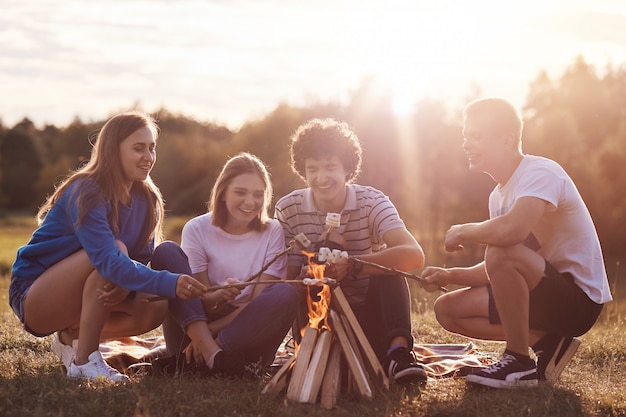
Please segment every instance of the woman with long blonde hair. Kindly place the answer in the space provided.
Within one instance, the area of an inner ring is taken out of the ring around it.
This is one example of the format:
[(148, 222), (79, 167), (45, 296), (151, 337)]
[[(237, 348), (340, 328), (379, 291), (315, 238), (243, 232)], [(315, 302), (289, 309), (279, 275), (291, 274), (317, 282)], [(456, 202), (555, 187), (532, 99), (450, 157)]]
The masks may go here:
[(142, 301), (149, 294), (190, 299), (203, 293), (206, 287), (189, 275), (151, 269), (147, 265), (152, 259), (153, 267), (158, 258), (158, 244), (161, 239), (164, 204), (160, 192), (149, 176), (156, 160), (157, 125), (150, 116), (136, 112), (127, 112), (111, 117), (100, 130), (89, 161), (82, 167), (68, 176), (42, 206), (38, 214), (39, 225), (26, 245), (19, 248), (13, 268), (10, 289), (10, 304), (26, 330), (35, 336), (43, 337), (56, 332), (52, 344), (53, 351), (60, 356), (67, 369), (67, 377), (127, 381), (128, 377), (106, 364), (99, 351), (99, 341), (142, 334), (159, 326), (168, 312), (167, 301), (148, 303)]

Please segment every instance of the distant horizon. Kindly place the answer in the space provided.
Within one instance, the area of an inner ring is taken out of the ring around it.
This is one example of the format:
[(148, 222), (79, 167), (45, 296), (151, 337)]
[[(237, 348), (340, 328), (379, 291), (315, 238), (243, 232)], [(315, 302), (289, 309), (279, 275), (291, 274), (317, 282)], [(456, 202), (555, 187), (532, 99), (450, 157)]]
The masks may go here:
[(11, 127), (26, 117), (37, 126), (68, 126), (77, 117), (86, 122), (100, 120), (137, 104), (148, 113), (164, 108), (171, 112), (237, 130), (246, 122), (263, 118), (282, 103), (298, 107), (330, 102), (346, 103), (349, 96), (365, 79), (374, 78), (393, 95), (393, 108), (404, 113), (417, 101), (428, 97), (445, 101), (454, 110), (477, 88), (485, 95), (507, 96), (517, 105), (524, 105), (530, 83), (543, 71), (556, 80), (580, 55), (601, 74), (606, 66), (621, 66), (626, 62), (626, 32), (614, 29), (626, 26), (626, 2), (615, 0), (562, 0), (549, 2), (533, 0), (518, 5), (486, 0), (464, 3), (453, 0), (442, 0), (433, 4), (407, 0), (391, 0), (383, 3), (371, 0), (305, 0), (293, 3), (276, 0), (174, 0), (95, 0), (87, 3), (77, 0), (34, 0), (27, 2), (0, 0), (3, 12), (0, 18), (0, 120)]

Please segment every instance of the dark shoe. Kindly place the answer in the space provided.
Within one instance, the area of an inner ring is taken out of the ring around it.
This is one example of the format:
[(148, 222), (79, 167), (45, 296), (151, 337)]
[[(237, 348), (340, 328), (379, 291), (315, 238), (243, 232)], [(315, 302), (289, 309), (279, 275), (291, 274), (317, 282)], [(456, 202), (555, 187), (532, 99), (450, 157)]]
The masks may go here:
[(537, 370), (539, 380), (544, 380), (554, 384), (558, 379), (565, 367), (573, 357), (581, 343), (579, 339), (571, 337), (561, 337), (557, 344), (553, 348), (548, 350), (535, 352), (537, 356)]
[(390, 379), (391, 380), (401, 384), (424, 383), (427, 381), (427, 376), (426, 372), (420, 364), (416, 360), (412, 350), (405, 347), (401, 347), (392, 351), (386, 361), (385, 368)]
[(240, 356), (232, 352), (222, 350), (218, 352), (214, 358), (213, 366), (209, 371), (210, 374), (225, 377), (238, 376), (245, 376), (248, 372), (246, 368), (249, 363)]
[(538, 384), (537, 373), (537, 368), (535, 364), (525, 365), (520, 362), (512, 355), (505, 352), (500, 360), (481, 371), (471, 374), (466, 377), (466, 382), (497, 388), (516, 388), (536, 386)]
[(207, 368), (193, 362), (191, 363), (186, 363), (186, 356), (183, 354), (169, 356), (156, 358), (152, 360), (152, 374), (156, 375), (173, 376), (185, 373), (200, 374), (207, 373)]

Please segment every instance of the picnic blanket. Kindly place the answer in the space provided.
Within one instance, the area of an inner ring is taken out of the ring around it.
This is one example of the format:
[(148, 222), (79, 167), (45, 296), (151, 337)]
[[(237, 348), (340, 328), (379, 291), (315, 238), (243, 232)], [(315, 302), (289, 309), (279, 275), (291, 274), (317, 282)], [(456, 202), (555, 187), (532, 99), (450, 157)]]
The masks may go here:
[(417, 360), (425, 369), (429, 377), (438, 378), (461, 376), (465, 376), (479, 368), (484, 367), (490, 354), (478, 352), (475, 348), (473, 342), (465, 344), (414, 344), (413, 351)]
[[(469, 342), (465, 344), (415, 344), (412, 348), (417, 360), (424, 368), (430, 378), (463, 377), (478, 368), (482, 368), (493, 354), (477, 351), (473, 343)], [(119, 370), (126, 370), (133, 367), (148, 365), (150, 359), (162, 355), (165, 350), (165, 342), (162, 336), (148, 338), (134, 337), (108, 341), (100, 344), (100, 351), (109, 364)], [(274, 366), (279, 367), (295, 353), (293, 347), (287, 339), (278, 349)]]

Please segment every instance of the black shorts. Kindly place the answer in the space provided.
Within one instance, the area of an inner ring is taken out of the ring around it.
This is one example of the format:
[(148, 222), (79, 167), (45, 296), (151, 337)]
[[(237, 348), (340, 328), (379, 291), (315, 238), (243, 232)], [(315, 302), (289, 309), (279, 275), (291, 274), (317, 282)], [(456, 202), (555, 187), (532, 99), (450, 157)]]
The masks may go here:
[[(563, 336), (579, 336), (587, 332), (594, 324), (602, 311), (603, 305), (593, 302), (575, 282), (573, 276), (569, 273), (560, 273), (556, 268), (546, 261), (544, 276), (536, 287), (530, 292), (529, 321), (529, 329), (545, 331)], [(491, 324), (501, 324), (499, 315), (490, 285), (488, 285), (489, 301), (489, 320)]]

